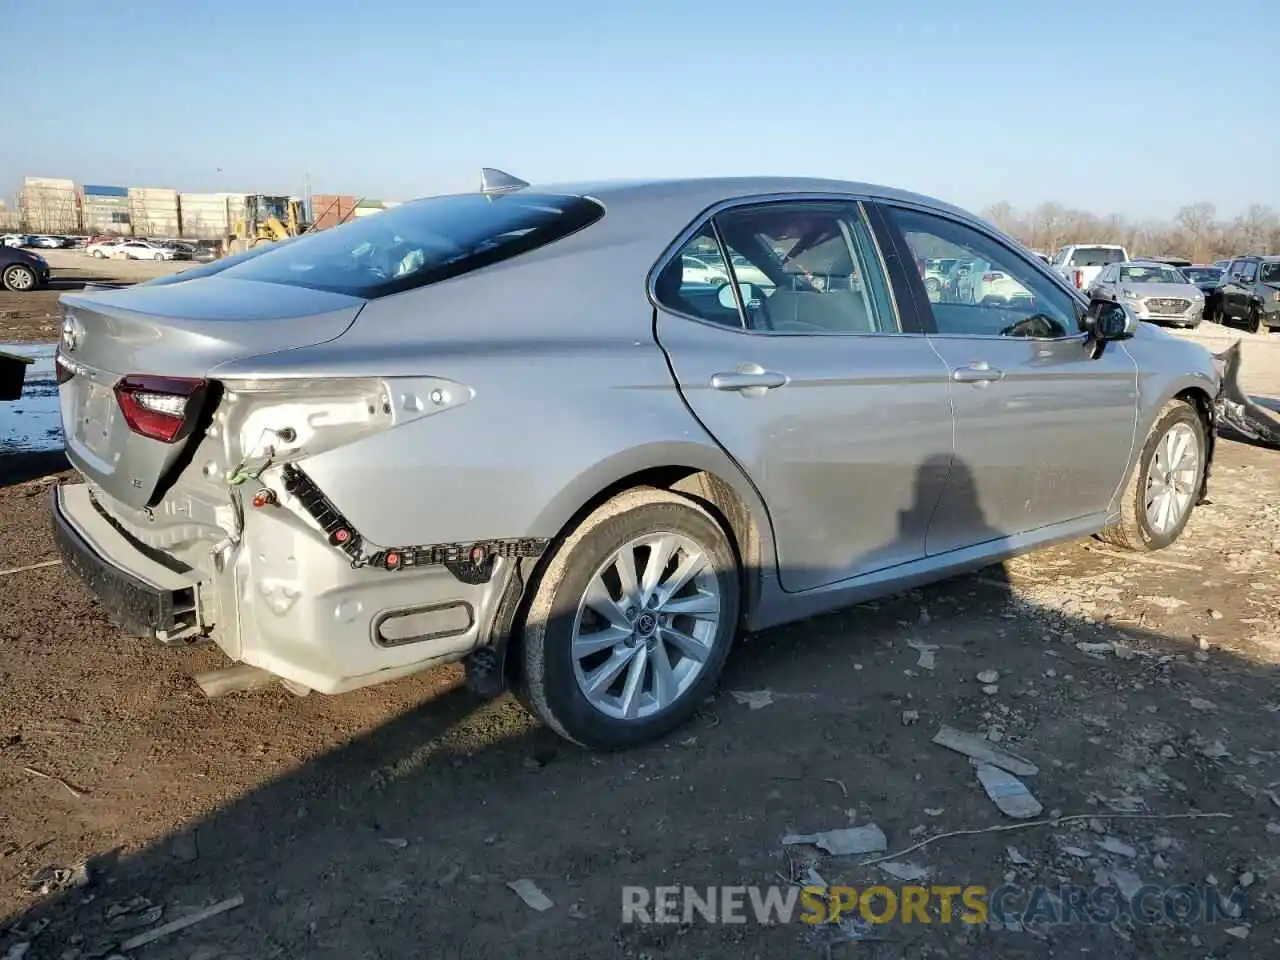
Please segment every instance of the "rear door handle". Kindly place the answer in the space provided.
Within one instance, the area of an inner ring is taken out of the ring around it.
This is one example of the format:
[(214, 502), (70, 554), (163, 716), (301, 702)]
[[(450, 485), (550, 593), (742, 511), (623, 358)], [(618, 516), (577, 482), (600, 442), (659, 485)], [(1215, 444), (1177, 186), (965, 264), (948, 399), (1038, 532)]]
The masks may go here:
[(785, 374), (767, 370), (754, 364), (749, 364), (731, 372), (721, 372), (713, 374), (710, 385), (717, 390), (738, 392), (746, 396), (761, 396), (769, 390), (784, 386), (790, 381)]
[(1005, 372), (991, 367), (984, 361), (976, 361), (966, 366), (955, 368), (952, 372), (952, 379), (957, 382), (981, 385), (1002, 380)]

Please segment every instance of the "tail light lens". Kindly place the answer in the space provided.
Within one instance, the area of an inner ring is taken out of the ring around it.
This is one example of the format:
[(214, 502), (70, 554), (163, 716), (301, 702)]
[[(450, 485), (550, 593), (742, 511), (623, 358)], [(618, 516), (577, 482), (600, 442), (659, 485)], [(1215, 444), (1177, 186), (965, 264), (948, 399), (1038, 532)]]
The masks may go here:
[(56, 381), (59, 385), (66, 383), (76, 375), (77, 371), (75, 364), (67, 358), (60, 351), (55, 354), (55, 363), (54, 361)]
[(142, 375), (130, 375), (123, 378), (114, 388), (118, 404), (130, 429), (139, 435), (167, 443), (174, 443), (188, 436), (200, 411), (202, 399), (208, 384), (204, 379), (177, 378)]
[(1077, 289), (1083, 288), (1083, 279), (1084, 275), (1082, 270), (1074, 270), (1074, 283)]

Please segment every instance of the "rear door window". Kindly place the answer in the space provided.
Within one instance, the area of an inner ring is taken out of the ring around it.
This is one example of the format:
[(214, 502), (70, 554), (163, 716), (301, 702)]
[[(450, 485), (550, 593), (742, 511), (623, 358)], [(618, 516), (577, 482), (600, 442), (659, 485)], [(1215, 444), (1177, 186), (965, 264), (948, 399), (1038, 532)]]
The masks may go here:
[(436, 197), (407, 203), (344, 225), (295, 238), (261, 255), (220, 271), (224, 276), (328, 291), (368, 299), (380, 297), (458, 276), (545, 246), (595, 223), (605, 212), (598, 203), (583, 197), (516, 192), (494, 196), (475, 194)]

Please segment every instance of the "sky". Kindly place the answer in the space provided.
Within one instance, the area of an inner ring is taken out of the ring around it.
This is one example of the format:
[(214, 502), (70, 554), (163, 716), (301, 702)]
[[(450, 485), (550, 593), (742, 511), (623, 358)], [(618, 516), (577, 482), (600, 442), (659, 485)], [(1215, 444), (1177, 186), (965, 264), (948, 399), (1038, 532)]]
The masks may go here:
[(66, 177), (82, 183), (255, 193), (337, 193), (396, 200), (476, 188), (481, 166), (497, 166), (533, 183), (616, 178), (772, 174), (835, 177), (913, 189), (976, 210), (1003, 199), (1022, 209), (1046, 201), (1135, 218), (1170, 218), (1182, 204), (1207, 201), (1228, 217), (1255, 203), (1280, 205), (1280, 0), (1237, 0), (1224, 7), (1181, 0), (988, 0), (983, 4), (913, 0), (677, 0), (404, 0), (221, 0), (212, 4), (139, 0), (26, 4), (2, 0), (26, 11), (0, 31), (0, 95), (8, 118), (0, 128), (0, 197), (12, 202), (24, 176)]

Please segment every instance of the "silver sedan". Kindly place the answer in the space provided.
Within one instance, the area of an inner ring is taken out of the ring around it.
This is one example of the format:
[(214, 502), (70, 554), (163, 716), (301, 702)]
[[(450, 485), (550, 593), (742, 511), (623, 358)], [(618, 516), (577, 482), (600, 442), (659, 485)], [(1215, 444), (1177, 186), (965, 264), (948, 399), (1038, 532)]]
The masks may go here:
[[(179, 644), (208, 637), (241, 666), (205, 681), (210, 694), (279, 678), (292, 690), (338, 693), (465, 658), (471, 687), (492, 696), (512, 684), (527, 707), (565, 738), (599, 749), (640, 744), (677, 727), (713, 689), (735, 637), (981, 567), (1022, 551), (1093, 534), (1137, 551), (1174, 543), (1206, 489), (1221, 378), (1206, 350), (1138, 322), (1126, 303), (1088, 302), (1031, 252), (955, 206), (893, 189), (831, 180), (749, 179), (537, 186), (488, 170), (479, 193), (419, 200), (375, 216), (125, 289), (66, 293), (58, 367), (67, 453), (84, 480), (52, 492), (55, 531), (69, 566), (83, 574), (123, 631)], [(981, 302), (933, 302), (925, 288), (925, 262), (943, 258), (982, 264), (988, 282), (1016, 284), (1023, 296)]]

